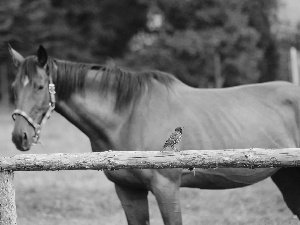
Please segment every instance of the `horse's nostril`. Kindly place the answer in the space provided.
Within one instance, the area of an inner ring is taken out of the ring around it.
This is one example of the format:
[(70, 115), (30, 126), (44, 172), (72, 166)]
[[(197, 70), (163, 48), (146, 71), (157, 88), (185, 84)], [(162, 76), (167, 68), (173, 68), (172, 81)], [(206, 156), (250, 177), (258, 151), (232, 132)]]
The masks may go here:
[(27, 140), (27, 135), (24, 131), (23, 136), (23, 140)]

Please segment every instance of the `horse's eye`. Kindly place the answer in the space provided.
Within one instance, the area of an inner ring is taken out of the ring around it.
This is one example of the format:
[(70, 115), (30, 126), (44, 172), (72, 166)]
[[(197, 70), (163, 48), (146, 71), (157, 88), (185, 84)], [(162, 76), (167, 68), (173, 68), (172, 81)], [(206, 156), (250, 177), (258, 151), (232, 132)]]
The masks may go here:
[(43, 90), (44, 86), (43, 85), (39, 85), (38, 88), (38, 90)]

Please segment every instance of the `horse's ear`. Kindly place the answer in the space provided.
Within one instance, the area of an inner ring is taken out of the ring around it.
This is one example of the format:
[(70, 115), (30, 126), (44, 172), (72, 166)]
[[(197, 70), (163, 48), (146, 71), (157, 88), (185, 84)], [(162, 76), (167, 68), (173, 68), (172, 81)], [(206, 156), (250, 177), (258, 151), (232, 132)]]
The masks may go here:
[(13, 49), (10, 45), (9, 43), (8, 46), (9, 52), (12, 58), (14, 64), (18, 67), (19, 67), (24, 60), (24, 57), (19, 53)]
[(38, 62), (40, 67), (44, 67), (46, 65), (48, 58), (47, 52), (46, 52), (45, 48), (41, 45), (40, 45), (38, 50), (37, 53)]

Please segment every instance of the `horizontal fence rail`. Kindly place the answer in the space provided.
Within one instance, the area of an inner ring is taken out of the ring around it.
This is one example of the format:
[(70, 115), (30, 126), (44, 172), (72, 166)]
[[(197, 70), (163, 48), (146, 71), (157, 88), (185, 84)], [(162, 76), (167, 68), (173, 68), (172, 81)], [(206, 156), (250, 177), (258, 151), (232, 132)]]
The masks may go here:
[(216, 150), (187, 150), (178, 152), (168, 151), (161, 152), (157, 151), (113, 151), (73, 154), (62, 153), (52, 154), (23, 154), (10, 157), (0, 157), (0, 171), (29, 171), (78, 170), (107, 170), (130, 169), (151, 169), (174, 168), (202, 168), (206, 169), (211, 168), (251, 168), (249, 169), (262, 168), (291, 167), (300, 166), (300, 148), (272, 149), (266, 149), (254, 148), (252, 149), (238, 149)]
[(201, 168), (205, 169), (212, 168), (250, 168), (248, 169), (263, 168), (292, 167), (300, 166), (300, 148), (270, 149), (252, 148), (254, 149), (238, 149), (216, 150), (187, 150), (178, 152), (170, 151), (158, 152), (160, 151), (109, 151), (98, 153), (65, 154), (61, 153), (55, 154), (23, 154), (10, 157), (0, 157), (0, 225), (17, 225), (17, 217), (15, 201), (15, 192), (13, 182), (14, 171), (37, 171), (70, 170), (107, 170), (130, 169), (151, 169), (174, 168)]

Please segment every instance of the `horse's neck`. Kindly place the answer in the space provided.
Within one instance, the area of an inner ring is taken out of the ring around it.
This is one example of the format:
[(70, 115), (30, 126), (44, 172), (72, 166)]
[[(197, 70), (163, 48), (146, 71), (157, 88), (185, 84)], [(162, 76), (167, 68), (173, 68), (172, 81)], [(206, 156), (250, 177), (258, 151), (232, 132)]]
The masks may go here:
[[(115, 110), (116, 100), (116, 96), (112, 93), (101, 94), (99, 91), (99, 84), (102, 74), (95, 71), (91, 70), (85, 79), (84, 89), (84, 93), (73, 93), (67, 100), (59, 98), (60, 94), (58, 92), (57, 111), (87, 135), (91, 140), (93, 151), (105, 151), (109, 149), (128, 150), (144, 149), (144, 146), (151, 145), (155, 138), (161, 138), (159, 132), (152, 132), (152, 130), (156, 130), (163, 125), (166, 133), (170, 130), (167, 124), (177, 124), (173, 121), (179, 119), (172, 115), (172, 112), (180, 110), (178, 103), (180, 95), (171, 88), (167, 88), (164, 84), (154, 79), (150, 87), (146, 86), (144, 91), (133, 101), (128, 103), (125, 107), (119, 110)], [(172, 84), (175, 89), (182, 89), (182, 87), (176, 87), (182, 83)], [(164, 124), (161, 118), (168, 118), (169, 122)], [(150, 136), (145, 141), (145, 135)], [(156, 145), (151, 148), (156, 148)]]
[(57, 111), (89, 137), (92, 143), (93, 151), (105, 151), (114, 148), (118, 138), (121, 127), (126, 123), (130, 114), (128, 110), (126, 112), (118, 113), (114, 111), (115, 96), (101, 96), (98, 91), (98, 87), (95, 85), (96, 81), (95, 80), (91, 81), (87, 80), (84, 94), (75, 92), (67, 99), (60, 99), (58, 92), (57, 107)]

